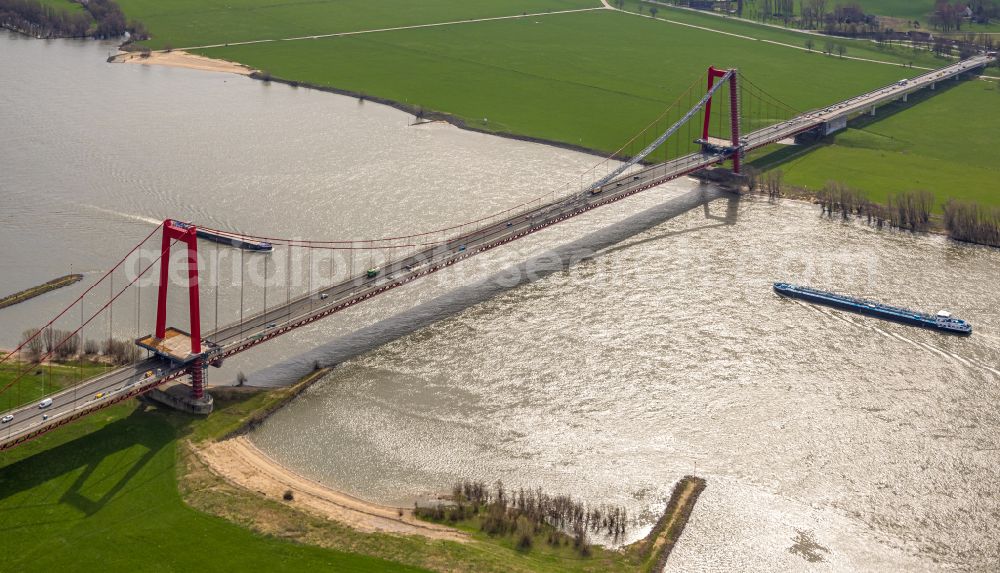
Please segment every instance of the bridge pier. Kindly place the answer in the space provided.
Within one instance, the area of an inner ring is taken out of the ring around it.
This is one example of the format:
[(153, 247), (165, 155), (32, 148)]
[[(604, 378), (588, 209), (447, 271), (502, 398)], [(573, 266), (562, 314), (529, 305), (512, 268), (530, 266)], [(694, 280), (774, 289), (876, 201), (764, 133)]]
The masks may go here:
[(165, 406), (175, 410), (198, 415), (208, 415), (214, 410), (214, 400), (212, 396), (206, 393), (204, 388), (205, 362), (203, 358), (198, 358), (188, 366), (187, 371), (191, 379), (191, 385), (189, 386), (181, 382), (171, 383), (163, 387), (151, 389), (139, 398), (143, 401), (158, 406)]
[(745, 175), (741, 173), (736, 173), (730, 170), (720, 166), (721, 167), (709, 167), (691, 174), (691, 176), (705, 182), (713, 183), (719, 186), (722, 190), (733, 193), (740, 193), (743, 187), (749, 187), (749, 178)]
[(908, 101), (908, 93), (904, 93), (901, 101), (905, 103), (906, 102)]
[(205, 366), (203, 358), (198, 358), (192, 362), (191, 366), (188, 369), (191, 379), (191, 398), (195, 400), (201, 400), (204, 396), (204, 384)]
[(870, 116), (875, 117), (876, 115), (876, 107), (877, 106), (873, 105), (870, 112)]

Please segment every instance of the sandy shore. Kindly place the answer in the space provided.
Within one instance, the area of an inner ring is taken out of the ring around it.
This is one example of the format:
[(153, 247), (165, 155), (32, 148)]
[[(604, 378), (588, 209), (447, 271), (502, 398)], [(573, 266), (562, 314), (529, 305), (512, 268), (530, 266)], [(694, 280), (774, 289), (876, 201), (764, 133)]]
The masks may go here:
[(187, 68), (208, 71), (232, 73), (243, 75), (248, 75), (256, 71), (244, 65), (219, 59), (215, 59), (193, 54), (179, 50), (174, 50), (170, 52), (156, 51), (150, 53), (148, 57), (143, 57), (137, 52), (121, 52), (111, 60), (115, 63), (128, 63), (146, 65), (158, 65)]
[(331, 489), (321, 484), (295, 473), (276, 462), (253, 445), (247, 437), (239, 436), (227, 440), (211, 443), (195, 450), (200, 459), (214, 472), (230, 483), (273, 499), (281, 499), (285, 491), (291, 490), (295, 498), (289, 504), (314, 514), (346, 524), (361, 531), (419, 535), (433, 539), (458, 541), (463, 542), (469, 540), (467, 535), (454, 529), (420, 521), (413, 516), (411, 509), (386, 506), (371, 503)]

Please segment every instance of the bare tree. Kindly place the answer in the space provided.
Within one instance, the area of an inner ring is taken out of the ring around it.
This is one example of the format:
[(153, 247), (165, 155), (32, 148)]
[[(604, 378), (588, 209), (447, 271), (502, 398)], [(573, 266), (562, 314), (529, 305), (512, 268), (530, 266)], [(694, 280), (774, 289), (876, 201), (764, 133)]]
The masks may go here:
[(38, 361), (42, 355), (44, 347), (42, 337), (39, 333), (39, 329), (29, 329), (22, 332), (22, 343), (25, 343), (22, 349), (25, 359), (31, 362)]

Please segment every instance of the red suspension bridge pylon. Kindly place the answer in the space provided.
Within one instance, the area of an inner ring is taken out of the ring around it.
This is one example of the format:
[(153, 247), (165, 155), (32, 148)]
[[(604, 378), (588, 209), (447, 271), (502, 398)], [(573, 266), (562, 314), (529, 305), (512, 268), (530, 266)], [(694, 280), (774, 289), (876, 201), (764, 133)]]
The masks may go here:
[[(162, 225), (163, 229), (155, 329), (154, 334), (137, 340), (137, 344), (175, 363), (190, 364), (188, 368), (192, 383), (191, 397), (198, 401), (204, 399), (204, 371), (205, 363), (201, 335), (199, 285), (197, 242), (197, 230), (194, 225), (168, 219)], [(170, 254), (172, 246), (178, 242), (183, 242), (187, 248), (187, 283), (189, 297), (190, 333), (184, 332), (176, 328), (167, 326), (167, 300), (170, 277)]]
[(738, 75), (735, 70), (720, 70), (713, 66), (708, 68), (707, 88), (710, 93), (713, 88), (717, 79), (729, 76), (730, 116), (730, 141), (717, 140), (710, 138), (709, 133), (713, 98), (709, 98), (705, 106), (705, 110), (702, 137), (698, 142), (704, 146), (720, 148), (730, 145), (734, 151), (732, 155), (733, 166), (732, 171), (736, 174), (740, 174), (741, 168), (741, 162), (740, 105)]

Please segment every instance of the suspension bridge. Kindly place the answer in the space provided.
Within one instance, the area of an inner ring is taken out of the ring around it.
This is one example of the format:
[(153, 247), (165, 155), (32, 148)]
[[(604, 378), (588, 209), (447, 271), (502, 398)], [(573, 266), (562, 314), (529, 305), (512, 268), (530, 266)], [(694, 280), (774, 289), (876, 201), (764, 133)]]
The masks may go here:
[[(993, 62), (993, 54), (976, 56), (911, 79), (906, 79), (820, 109), (799, 112), (760, 89), (734, 69), (708, 69), (707, 90), (700, 79), (642, 131), (571, 185), (498, 213), (469, 222), (419, 234), (366, 240), (320, 241), (255, 236), (204, 228), (200, 231), (231, 239), (234, 245), (253, 243), (285, 248), (290, 258), (293, 250), (350, 252), (351, 261), (344, 279), (309, 286), (293, 298), (290, 286), (285, 300), (268, 309), (266, 296), (263, 310), (246, 313), (241, 289), (239, 319), (218, 326), (218, 290), (215, 299), (216, 326), (202, 333), (201, 289), (199, 282), (198, 226), (168, 219), (152, 230), (150, 234), (74, 301), (0, 362), (14, 361), (47, 329), (79, 316), (78, 326), (30, 359), (17, 362), (18, 374), (0, 392), (6, 394), (27, 376), (37, 375), (58, 348), (106, 320), (110, 335), (114, 303), (152, 269), (159, 264), (155, 326), (152, 333), (136, 332), (135, 341), (148, 355), (46, 396), (42, 402), (11, 399), (0, 429), (0, 451), (12, 447), (113, 404), (148, 392), (165, 383), (185, 377), (191, 381), (183, 401), (190, 410), (210, 413), (212, 400), (205, 392), (205, 373), (209, 365), (219, 366), (227, 358), (462, 261), (587, 212), (692, 173), (730, 161), (733, 175), (739, 175), (743, 158), (750, 151), (809, 132), (824, 135), (845, 127), (848, 118), (872, 112), (885, 103), (907, 99), (908, 95), (981, 68)], [(186, 294), (189, 310), (189, 333), (168, 325), (167, 299), (170, 285), (170, 252), (179, 244), (186, 252)], [(159, 255), (116, 292), (114, 278), (129, 258), (150, 242), (155, 242), (159, 232)], [(391, 253), (380, 266), (354, 273), (356, 251)], [(84, 298), (97, 296), (96, 286), (108, 284), (108, 300), (99, 300), (88, 317), (84, 310)]]

